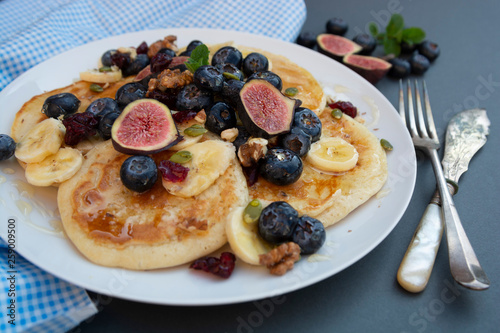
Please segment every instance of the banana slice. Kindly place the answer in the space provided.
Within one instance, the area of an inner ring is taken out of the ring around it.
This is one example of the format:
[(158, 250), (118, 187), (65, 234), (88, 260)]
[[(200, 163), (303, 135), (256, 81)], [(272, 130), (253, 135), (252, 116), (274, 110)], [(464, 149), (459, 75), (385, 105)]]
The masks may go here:
[(20, 142), (16, 146), (15, 156), (20, 160), (27, 163), (36, 163), (42, 161), (48, 156), (56, 153), (62, 145), (66, 130), (61, 121), (53, 118), (49, 118), (39, 123), (28, 132)]
[(176, 183), (163, 179), (163, 185), (168, 192), (174, 195), (186, 198), (200, 194), (214, 183), (219, 176), (223, 174), (235, 158), (235, 149), (233, 144), (217, 140), (208, 140), (203, 142), (194, 144), (186, 148), (193, 156), (191, 160), (182, 166), (189, 168), (188, 175), (184, 181)]
[(45, 158), (43, 161), (36, 163), (32, 163), (28, 164), (25, 171), (25, 175), (28, 182), (29, 183), (36, 186), (50, 186), (59, 183), (61, 183), (70, 178), (80, 169), (83, 161), (83, 156), (79, 150), (72, 148), (60, 148), (58, 152)]
[(355, 147), (343, 139), (335, 137), (321, 139), (313, 144), (312, 143), (311, 148), (306, 157), (307, 161), (320, 170), (332, 172), (345, 172), (355, 167), (357, 163), (359, 155)]
[(260, 265), (259, 260), (259, 255), (267, 253), (274, 247), (262, 239), (258, 234), (258, 222), (250, 223), (244, 222), (243, 217), (244, 207), (240, 207), (233, 210), (226, 225), (226, 231), (229, 243), (231, 248), (237, 257), (247, 263), (253, 265)]
[(184, 150), (188, 147), (194, 144), (199, 142), (203, 136), (204, 135), (194, 136), (189, 136), (184, 134), (184, 130), (194, 124), (199, 124), (195, 120), (191, 120), (193, 121), (184, 122), (180, 124), (176, 124), (179, 132), (183, 137), (183, 138), (180, 142), (173, 146), (169, 148), (169, 150), (176, 151)]
[(111, 83), (116, 82), (122, 79), (122, 74), (121, 70), (114, 66), (111, 68), (114, 70), (107, 72), (101, 72), (97, 69), (95, 69), (83, 72), (80, 72), (80, 79), (84, 81), (95, 83)]

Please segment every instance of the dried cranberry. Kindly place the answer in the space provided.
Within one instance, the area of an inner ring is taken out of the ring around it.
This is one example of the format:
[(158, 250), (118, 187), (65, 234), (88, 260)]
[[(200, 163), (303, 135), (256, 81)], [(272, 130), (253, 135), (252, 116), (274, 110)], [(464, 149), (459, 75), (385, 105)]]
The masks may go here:
[(86, 139), (87, 138), (96, 134), (96, 130), (99, 123), (99, 119), (93, 114), (89, 112), (83, 112), (74, 114), (67, 117), (63, 120), (63, 124), (66, 128), (65, 139), (65, 144), (73, 146)]
[(172, 57), (168, 54), (164, 53), (157, 53), (151, 60), (151, 69), (153, 73), (161, 71), (168, 68), (168, 67), (172, 61)]
[(350, 102), (340, 101), (336, 101), (338, 102), (330, 103), (329, 106), (330, 108), (334, 109), (338, 108), (339, 109), (345, 114), (353, 118), (356, 117), (357, 113), (357, 108)]
[(249, 167), (243, 167), (243, 170), (246, 177), (247, 182), (247, 186), (250, 187), (254, 185), (257, 181), (259, 172), (258, 171), (258, 164), (256, 164)]
[(137, 47), (136, 52), (138, 54), (147, 54), (148, 50), (148, 46), (146, 42), (144, 41)]
[(229, 278), (233, 271), (234, 270), (236, 258), (235, 255), (229, 252), (223, 252), (219, 258), (213, 257), (206, 257), (198, 259), (191, 264), (189, 267), (196, 270), (200, 270), (214, 274), (223, 278)]
[(111, 60), (112, 64), (122, 69), (128, 66), (131, 62), (130, 54), (128, 53), (115, 52), (115, 53), (111, 55)]
[(180, 123), (194, 119), (197, 113), (196, 111), (190, 110), (186, 110), (184, 111), (180, 111), (172, 115), (173, 118), (176, 123)]
[(182, 166), (181, 164), (166, 160), (160, 162), (158, 168), (161, 172), (164, 179), (171, 182), (182, 182), (187, 176), (189, 168)]
[(163, 92), (159, 90), (148, 91), (147, 96), (148, 97), (154, 99), (166, 105), (171, 109), (174, 109), (177, 99), (177, 95), (178, 91), (173, 89), (167, 89)]

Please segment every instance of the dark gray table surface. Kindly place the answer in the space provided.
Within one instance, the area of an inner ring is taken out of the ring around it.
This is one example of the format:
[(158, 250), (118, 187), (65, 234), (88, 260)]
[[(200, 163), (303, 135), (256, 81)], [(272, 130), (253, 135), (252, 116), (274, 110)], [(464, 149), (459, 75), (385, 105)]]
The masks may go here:
[[(475, 107), (487, 108), (491, 124), (488, 142), (473, 159), (468, 170), (460, 180), (460, 191), (454, 199), (466, 231), (479, 259), (491, 282), (490, 289), (482, 292), (468, 290), (456, 284), (450, 274), (446, 242), (442, 242), (429, 283), (424, 293), (412, 294), (402, 289), (396, 281), (396, 272), (416, 226), (435, 188), (435, 182), (430, 162), (425, 158), (418, 158), (417, 183), (409, 207), (397, 226), (381, 244), (365, 257), (340, 273), (314, 285), (282, 296), (278, 305), (267, 300), (223, 306), (205, 307), (179, 307), (144, 304), (90, 293), (92, 298), (99, 302), (99, 313), (76, 328), (76, 332), (269, 332), (500, 332), (500, 266), (499, 261), (500, 215), (498, 170), (500, 166), (499, 148), (500, 56), (500, 2), (488, 1), (432, 1), (392, 0), (360, 1), (306, 0), (307, 18), (303, 30), (318, 34), (324, 32), (327, 20), (333, 17), (341, 17), (348, 21), (350, 28), (346, 36), (351, 38), (371, 21), (386, 23), (391, 12), (397, 11), (403, 15), (408, 26), (420, 26), (427, 32), (428, 39), (436, 41), (441, 47), (441, 56), (424, 76), (429, 89), (436, 123), (442, 137), (448, 120), (459, 111)], [(375, 86), (397, 107), (398, 82), (386, 78)]]

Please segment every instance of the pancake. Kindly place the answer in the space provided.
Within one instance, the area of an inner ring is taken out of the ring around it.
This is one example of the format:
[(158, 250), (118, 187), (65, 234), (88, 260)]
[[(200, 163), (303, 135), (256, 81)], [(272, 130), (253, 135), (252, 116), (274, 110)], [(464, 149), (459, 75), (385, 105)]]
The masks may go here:
[(380, 190), (387, 178), (387, 166), (386, 155), (377, 138), (363, 125), (346, 115), (338, 120), (332, 117), (329, 112), (323, 112), (320, 116), (322, 123), (322, 137), (340, 137), (354, 146), (359, 154), (357, 165), (347, 172), (337, 175), (317, 170), (304, 160), (304, 170), (298, 181), (292, 184), (284, 186), (278, 186), (270, 183), (260, 177), (256, 184), (249, 187), (249, 198), (257, 198), (269, 201), (286, 201), (302, 214), (309, 215), (322, 221), (325, 226), (329, 226), (337, 222)]
[[(142, 194), (135, 193), (125, 188), (120, 179), (119, 172), (121, 164), (128, 156), (115, 151), (110, 140), (99, 144), (88, 153), (81, 169), (74, 177), (60, 185), (57, 198), (64, 229), (72, 242), (88, 259), (100, 265), (140, 270), (168, 267), (186, 263), (217, 250), (227, 242), (225, 227), (227, 218), (232, 209), (244, 205), (248, 200), (248, 193), (245, 179), (238, 161), (234, 158), (225, 172), (206, 190), (194, 197), (182, 198), (169, 194), (162, 185), (161, 177), (152, 189)], [(157, 163), (161, 160), (168, 159), (173, 152), (167, 151), (153, 156)]]

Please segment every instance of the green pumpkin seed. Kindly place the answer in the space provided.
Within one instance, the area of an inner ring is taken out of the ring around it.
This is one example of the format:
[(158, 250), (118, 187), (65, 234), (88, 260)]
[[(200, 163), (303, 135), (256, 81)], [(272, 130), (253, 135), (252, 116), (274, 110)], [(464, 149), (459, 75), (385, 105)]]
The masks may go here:
[(381, 146), (386, 150), (388, 151), (392, 151), (393, 149), (393, 147), (391, 143), (385, 139), (381, 139), (380, 142)]
[(103, 90), (103, 88), (99, 85), (94, 83), (90, 85), (89, 89), (94, 92), (102, 92)]
[(289, 87), (291, 88), (287, 88), (284, 93), (287, 96), (291, 97), (296, 96), (299, 92), (299, 90), (298, 89), (294, 87)]
[(194, 137), (202, 135), (208, 131), (208, 130), (201, 125), (197, 124), (195, 124), (190, 127), (184, 130), (184, 134)]
[(261, 214), (263, 208), (261, 202), (257, 199), (253, 199), (245, 208), (243, 214), (243, 221), (246, 223), (253, 223), (257, 222)]
[(224, 72), (223, 75), (225, 78), (230, 79), (234, 79), (239, 81), (240, 80), (239, 77), (234, 74), (228, 72)]
[(99, 72), (111, 72), (112, 70), (113, 69), (109, 66), (104, 66), (99, 68)]
[(334, 109), (333, 109), (331, 113), (332, 115), (335, 119), (341, 119), (343, 115), (343, 113), (340, 109), (336, 108)]
[(182, 164), (186, 163), (192, 159), (192, 153), (188, 151), (179, 151), (172, 155), (169, 160), (176, 163)]

